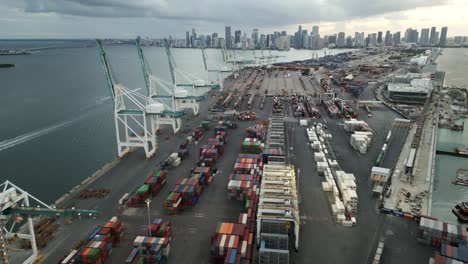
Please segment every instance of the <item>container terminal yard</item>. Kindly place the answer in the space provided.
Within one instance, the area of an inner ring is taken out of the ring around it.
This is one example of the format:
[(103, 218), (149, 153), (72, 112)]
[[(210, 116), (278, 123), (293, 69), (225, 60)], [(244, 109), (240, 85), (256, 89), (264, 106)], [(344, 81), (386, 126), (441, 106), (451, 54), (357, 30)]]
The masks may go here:
[[(197, 116), (188, 110), (186, 115), (178, 116), (179, 109), (168, 110), (156, 102), (144, 111), (157, 111), (154, 121), (161, 125), (151, 146), (134, 145), (130, 151), (102, 169), (57, 201), (54, 208), (93, 210), (78, 212), (41, 225), (38, 217), (34, 220), (38, 245), (46, 243), (39, 250), (38, 262), (46, 263), (323, 263), (446, 263), (455, 250), (464, 251), (464, 244), (459, 240), (467, 240), (465, 227), (444, 224), (430, 217), (430, 199), (438, 118), (437, 93), (414, 105), (402, 107), (398, 100), (411, 98), (414, 88), (398, 89), (399, 93), (391, 93), (397, 78), (405, 79), (400, 86), (428, 84), (435, 90), (441, 89), (443, 74), (429, 71), (439, 51), (418, 52), (409, 56), (407, 51), (390, 50), (377, 52), (361, 50), (317, 60), (276, 65), (246, 67), (226, 78), (221, 90), (213, 89), (200, 101), (186, 95), (181, 102), (187, 108), (199, 107)], [(22, 263), (31, 251), (16, 250), (19, 241), (10, 239), (8, 247), (9, 263)], [(122, 88), (107, 74), (115, 98), (129, 91)], [(150, 71), (143, 67), (144, 77), (150, 89), (153, 78)], [(105, 72), (110, 74), (110, 63), (101, 51)], [(84, 218), (87, 212), (99, 213), (98, 217)], [(40, 232), (55, 227), (46, 238)], [(412, 82), (415, 70), (422, 75)], [(468, 262), (460, 254), (456, 259)], [(132, 115), (138, 111), (125, 109)], [(156, 147), (153, 156), (149, 147)], [(144, 57), (139, 49), (143, 66)]]

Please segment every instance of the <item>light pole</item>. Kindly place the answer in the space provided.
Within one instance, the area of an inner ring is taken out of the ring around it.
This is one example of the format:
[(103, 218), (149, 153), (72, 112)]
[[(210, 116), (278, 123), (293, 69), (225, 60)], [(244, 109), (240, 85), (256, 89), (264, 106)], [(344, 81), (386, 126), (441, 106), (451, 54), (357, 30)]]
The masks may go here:
[(145, 201), (147, 205), (148, 219), (148, 236), (151, 237), (151, 231), (150, 227), (151, 223), (150, 216), (150, 205), (151, 201), (148, 197)]
[(198, 142), (196, 139), (195, 144), (195, 167), (197, 167), (197, 159), (198, 153), (197, 155), (198, 151)]

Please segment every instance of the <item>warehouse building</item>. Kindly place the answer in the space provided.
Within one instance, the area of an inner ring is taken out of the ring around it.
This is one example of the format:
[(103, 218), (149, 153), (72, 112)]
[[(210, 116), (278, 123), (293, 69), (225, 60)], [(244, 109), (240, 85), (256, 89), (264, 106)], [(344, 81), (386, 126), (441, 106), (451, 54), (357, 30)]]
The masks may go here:
[(432, 91), (432, 80), (427, 78), (421, 79), (414, 79), (409, 83), (388, 83), (386, 95), (389, 100), (396, 103), (419, 104), (423, 104), (430, 95)]

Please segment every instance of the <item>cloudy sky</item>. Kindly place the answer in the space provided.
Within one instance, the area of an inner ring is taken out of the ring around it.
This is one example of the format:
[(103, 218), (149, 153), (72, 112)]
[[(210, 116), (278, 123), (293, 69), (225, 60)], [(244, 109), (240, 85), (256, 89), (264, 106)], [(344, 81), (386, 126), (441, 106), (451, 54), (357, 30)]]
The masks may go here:
[(224, 25), (230, 25), (235, 29), (250, 30), (255, 27), (264, 32), (287, 30), (289, 34), (296, 30), (299, 23), (306, 29), (311, 30), (312, 25), (319, 24), (321, 35), (343, 31), (350, 34), (356, 31), (372, 32), (389, 30), (394, 31), (404, 31), (407, 27), (420, 28), (435, 26), (439, 28), (448, 25), (448, 36), (468, 35), (468, 21), (467, 16), (468, 0), (0, 0), (0, 38), (91, 38), (98, 37), (131, 38), (136, 36), (161, 37), (171, 34), (177, 37), (184, 37), (185, 31), (195, 27), (198, 33), (217, 32), (224, 36)]

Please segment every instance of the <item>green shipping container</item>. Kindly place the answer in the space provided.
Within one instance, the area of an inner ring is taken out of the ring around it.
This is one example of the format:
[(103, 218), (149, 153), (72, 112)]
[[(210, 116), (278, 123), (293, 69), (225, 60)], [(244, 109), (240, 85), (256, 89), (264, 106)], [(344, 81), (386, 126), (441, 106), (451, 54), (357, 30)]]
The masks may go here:
[(97, 260), (100, 256), (101, 254), (100, 249), (94, 248), (92, 249), (88, 252), (87, 257), (88, 258), (95, 260)]
[(137, 192), (135, 193), (140, 194), (147, 192), (149, 188), (149, 185), (145, 184), (143, 184), (137, 191)]
[(166, 200), (168, 201), (172, 201), (173, 195), (174, 197), (174, 192), (172, 192), (167, 196)]
[(144, 258), (140, 256), (138, 261), (137, 264), (144, 264), (145, 263)]

